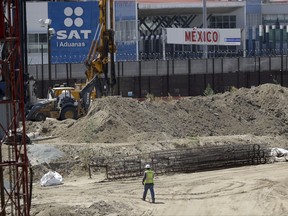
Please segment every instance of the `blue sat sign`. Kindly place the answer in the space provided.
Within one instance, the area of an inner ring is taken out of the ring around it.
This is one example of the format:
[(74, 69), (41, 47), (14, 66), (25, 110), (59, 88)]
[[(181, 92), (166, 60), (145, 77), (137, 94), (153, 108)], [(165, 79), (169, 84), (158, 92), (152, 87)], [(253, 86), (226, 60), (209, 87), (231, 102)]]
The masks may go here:
[(52, 21), (51, 27), (53, 27), (55, 31), (55, 35), (51, 39), (51, 63), (82, 63), (86, 57), (89, 51), (90, 47), (92, 41), (99, 22), (99, 11), (98, 2), (48, 2), (48, 16)]

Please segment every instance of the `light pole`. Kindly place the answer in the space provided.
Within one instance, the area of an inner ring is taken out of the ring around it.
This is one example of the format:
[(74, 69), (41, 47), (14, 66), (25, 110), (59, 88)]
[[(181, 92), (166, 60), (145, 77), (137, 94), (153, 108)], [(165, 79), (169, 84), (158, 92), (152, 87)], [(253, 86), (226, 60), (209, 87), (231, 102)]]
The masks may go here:
[[(207, 27), (207, 13), (206, 0), (202, 0), (203, 6), (202, 10), (203, 12), (202, 11), (203, 18), (202, 16), (203, 22), (203, 29), (206, 29)], [(208, 56), (208, 47), (205, 43), (205, 45), (203, 45), (203, 58), (207, 58)]]
[(55, 34), (55, 30), (52, 28), (51, 27), (52, 20), (48, 18), (49, 19), (39, 19), (39, 24), (40, 22), (41, 27), (46, 27), (47, 29), (47, 37), (48, 59), (48, 87), (51, 87), (51, 82), (52, 78), (51, 73), (51, 41), (50, 41), (52, 36)]

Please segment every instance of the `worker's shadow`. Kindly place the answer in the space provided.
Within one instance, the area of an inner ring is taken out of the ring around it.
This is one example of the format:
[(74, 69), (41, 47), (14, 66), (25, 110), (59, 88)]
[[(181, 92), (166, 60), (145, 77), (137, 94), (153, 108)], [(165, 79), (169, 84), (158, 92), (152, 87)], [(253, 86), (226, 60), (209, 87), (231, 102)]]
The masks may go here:
[(166, 204), (163, 202), (158, 202), (154, 201), (156, 202), (152, 204)]

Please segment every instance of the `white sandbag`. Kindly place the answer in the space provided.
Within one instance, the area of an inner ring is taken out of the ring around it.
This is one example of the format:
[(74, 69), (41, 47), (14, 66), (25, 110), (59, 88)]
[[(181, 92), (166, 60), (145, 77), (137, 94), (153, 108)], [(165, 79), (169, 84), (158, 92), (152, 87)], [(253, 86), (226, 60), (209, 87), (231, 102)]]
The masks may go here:
[(283, 157), (288, 155), (288, 150), (281, 148), (272, 148), (271, 151), (271, 156), (274, 157), (272, 156), (277, 157)]
[(57, 185), (62, 184), (63, 179), (61, 175), (55, 171), (50, 171), (44, 175), (40, 180), (41, 187), (42, 186), (46, 186)]
[(281, 148), (272, 148), (271, 151), (270, 156), (271, 154), (271, 161), (274, 162), (283, 162), (288, 161), (288, 150)]

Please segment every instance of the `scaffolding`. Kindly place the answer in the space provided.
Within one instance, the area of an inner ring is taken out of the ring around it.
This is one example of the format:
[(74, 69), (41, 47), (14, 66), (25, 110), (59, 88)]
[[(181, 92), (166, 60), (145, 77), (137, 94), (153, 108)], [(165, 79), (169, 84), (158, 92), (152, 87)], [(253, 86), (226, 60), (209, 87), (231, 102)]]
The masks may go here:
[(25, 63), (25, 39), (26, 19), (25, 0), (0, 0), (0, 43), (1, 47), (0, 62), (0, 81), (1, 85), (0, 104), (0, 196), (1, 200), (0, 213), (1, 216), (12, 215), (21, 215), (25, 216), (29, 215), (30, 210), (31, 192), (31, 187), (29, 187), (29, 164), (27, 156), (25, 122), (25, 113), (24, 109), (25, 101), (25, 89), (24, 85), (27, 65)]

